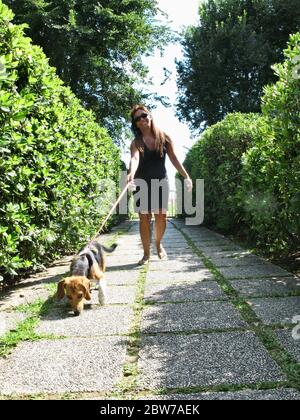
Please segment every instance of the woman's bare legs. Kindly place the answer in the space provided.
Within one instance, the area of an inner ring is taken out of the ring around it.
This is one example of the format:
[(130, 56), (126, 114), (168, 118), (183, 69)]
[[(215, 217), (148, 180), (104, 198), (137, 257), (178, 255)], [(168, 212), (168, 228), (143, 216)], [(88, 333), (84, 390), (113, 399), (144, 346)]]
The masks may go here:
[(161, 241), (165, 232), (166, 228), (167, 218), (166, 210), (162, 209), (159, 209), (159, 211), (154, 213), (155, 219), (155, 239), (158, 257), (161, 259), (167, 258), (167, 254), (165, 250), (161, 244)]
[(150, 213), (144, 213), (146, 214), (139, 213), (140, 224), (139, 225), (140, 231), (140, 235), (144, 251), (144, 255), (142, 259), (139, 262), (140, 266), (148, 262), (150, 257), (150, 253), (151, 233), (151, 224), (152, 214)]

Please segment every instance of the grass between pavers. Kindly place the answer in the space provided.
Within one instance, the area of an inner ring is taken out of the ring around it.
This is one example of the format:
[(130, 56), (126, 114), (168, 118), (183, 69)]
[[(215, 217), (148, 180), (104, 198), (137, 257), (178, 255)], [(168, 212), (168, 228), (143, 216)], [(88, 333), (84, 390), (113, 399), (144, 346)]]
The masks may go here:
[[(51, 284), (45, 284), (44, 287), (50, 292), (51, 296), (47, 300), (38, 299), (30, 304), (23, 304), (14, 308), (15, 311), (23, 313), (27, 315), (26, 319), (18, 323), (14, 329), (9, 331), (0, 338), (0, 357), (7, 357), (18, 344), (25, 341), (35, 341), (43, 339), (63, 339), (66, 337), (57, 336), (53, 334), (38, 334), (34, 332), (39, 323), (41, 317), (47, 315), (54, 304), (57, 287), (56, 283)], [(56, 394), (52, 395), (42, 394), (26, 395), (14, 395), (7, 397), (0, 394), (0, 400), (9, 399), (43, 399), (76, 399), (80, 398), (80, 394), (76, 393)], [(113, 236), (104, 242), (105, 246), (110, 246), (117, 241), (118, 237), (127, 233), (131, 227), (129, 224), (125, 230), (114, 232)], [(106, 393), (99, 393), (99, 395), (105, 399)]]
[(249, 384), (225, 385), (227, 384), (196, 387), (175, 388), (147, 389), (133, 393), (114, 394), (106, 392), (88, 392), (74, 393), (52, 394), (28, 394), (24, 395), (0, 396), (0, 400), (77, 400), (96, 399), (105, 400), (109, 399), (128, 400), (135, 400), (155, 396), (160, 396), (163, 401), (165, 395), (175, 395), (180, 394), (184, 395), (205, 393), (232, 392), (251, 390), (253, 391), (258, 390), (272, 390), (280, 388), (284, 388), (288, 389), (285, 382), (267, 382), (265, 383), (260, 383), (259, 387), (254, 383)]
[(41, 334), (37, 334), (35, 330), (39, 323), (41, 317), (48, 313), (54, 302), (54, 296), (50, 296), (47, 300), (38, 299), (30, 304), (25, 304), (17, 306), (14, 310), (23, 313), (27, 315), (26, 319), (18, 323), (14, 329), (9, 331), (0, 338), (0, 357), (7, 357), (18, 344), (25, 341), (35, 341), (43, 339), (59, 339), (60, 337), (53, 335)]
[(224, 384), (220, 385), (202, 386), (195, 387), (175, 388), (166, 388), (156, 389), (154, 393), (152, 389), (141, 391), (137, 397), (145, 397), (145, 398), (156, 395), (157, 396), (162, 396), (161, 400), (166, 395), (175, 395), (179, 394), (184, 395), (206, 393), (230, 392), (234, 392), (250, 390), (254, 391), (263, 390), (272, 390), (282, 388), (289, 388), (285, 382), (264, 382), (257, 384), (242, 384), (228, 385)]
[[(244, 298), (251, 299), (259, 299), (270, 298), (275, 299), (277, 298), (296, 297), (300, 296), (300, 291), (293, 291), (283, 294), (279, 292), (275, 292), (274, 294), (266, 296), (261, 294), (255, 295), (256, 294), (247, 295), (243, 295)], [(262, 280), (263, 282), (263, 279), (259, 279)], [(287, 325), (286, 323), (285, 326)]]
[(3, 400), (70, 400), (93, 399), (103, 399), (103, 400), (107, 399), (107, 392), (77, 392), (73, 393), (69, 392), (52, 394), (45, 393), (33, 394), (21, 394), (15, 395), (17, 394), (7, 395), (0, 395), (0, 401)]
[(234, 241), (237, 245), (248, 249), (250, 252), (259, 256), (274, 264), (279, 266), (284, 269), (291, 272), (299, 277), (300, 277), (299, 255), (299, 250), (294, 253), (290, 253), (287, 255), (277, 254), (277, 255), (257, 245), (253, 238), (249, 240), (249, 236), (232, 234), (227, 236), (230, 240)]
[[(52, 306), (54, 301), (54, 297), (57, 287), (57, 283), (54, 283), (43, 286), (52, 294), (47, 300), (38, 299), (30, 304), (20, 305), (14, 308), (15, 311), (27, 314), (26, 319), (18, 323), (14, 329), (9, 331), (0, 338), (0, 357), (7, 357), (15, 347), (20, 343), (24, 341), (34, 341), (44, 339), (53, 339), (62, 338), (53, 335), (39, 334), (35, 333), (35, 330), (40, 320), (40, 317), (47, 314)], [(130, 225), (128, 229), (120, 232), (115, 232), (112, 237), (105, 241), (105, 245), (109, 247), (110, 246), (117, 241), (118, 237), (127, 232), (130, 229)]]
[(128, 336), (128, 341), (126, 359), (123, 368), (123, 379), (117, 384), (116, 391), (113, 396), (117, 398), (135, 397), (137, 385), (138, 367), (137, 365), (138, 361), (138, 356), (141, 340), (141, 334), (140, 330), (142, 313), (144, 306), (144, 297), (146, 278), (148, 270), (148, 265), (146, 265), (141, 268), (137, 282), (137, 286), (134, 305), (133, 303), (133, 310), (134, 314), (133, 319)]
[(211, 298), (208, 300), (204, 298), (201, 298), (193, 300), (166, 300), (162, 301), (158, 300), (148, 300), (145, 302), (145, 306), (150, 306), (148, 307), (154, 306), (158, 304), (160, 305), (177, 304), (194, 303), (213, 302), (222, 302), (226, 303), (227, 301), (227, 299), (223, 298), (223, 300), (220, 296), (220, 298)]
[[(129, 341), (126, 360), (123, 366), (123, 379), (118, 385), (116, 392), (97, 392), (53, 394), (40, 394), (21, 396), (17, 396), (16, 399), (64, 399), (68, 400), (100, 398), (101, 399), (111, 398), (126, 399), (134, 399), (146, 396), (158, 395), (163, 396), (169, 394), (196, 394), (202, 392), (219, 392), (249, 390), (268, 390), (282, 388), (297, 388), (292, 381), (286, 382), (272, 382), (253, 384), (245, 384), (208, 386), (181, 388), (147, 390), (137, 391), (137, 379), (138, 371), (137, 364), (141, 338), (140, 328), (142, 311), (146, 305), (143, 299), (144, 297), (145, 285), (148, 266), (144, 266), (140, 271), (136, 293), (135, 303), (133, 307), (134, 311), (134, 318), (129, 335)], [(285, 351), (280, 356), (284, 356), (282, 363), (286, 364), (291, 368), (290, 377), (297, 377), (297, 371), (295, 372), (293, 368), (294, 364), (286, 353)], [(267, 334), (264, 340), (269, 342), (269, 352), (274, 351), (277, 353), (279, 347), (276, 341), (273, 341), (274, 336)], [(224, 280), (222, 289), (227, 292), (238, 300), (238, 294), (231, 286), (226, 284), (225, 278)], [(195, 246), (192, 246), (193, 250), (197, 249), (197, 254), (202, 258), (202, 254)], [(194, 334), (195, 330), (187, 333), (178, 333), (184, 335)], [(50, 285), (50, 289), (52, 292), (57, 285)], [(5, 397), (0, 395), (0, 399), (8, 399)], [(39, 313), (37, 304), (35, 311)], [(210, 332), (220, 332), (214, 329)], [(211, 331), (206, 330), (202, 333), (207, 333)], [(14, 399), (14, 396), (10, 396), (9, 399)], [(265, 335), (266, 329), (262, 328)], [(193, 245), (191, 240), (190, 245)]]
[[(248, 303), (239, 294), (232, 286), (228, 280), (219, 272), (217, 268), (209, 258), (205, 256), (190, 237), (179, 227), (173, 223), (173, 226), (183, 235), (187, 242), (194, 252), (203, 262), (207, 269), (209, 269), (224, 292), (228, 296), (230, 301), (239, 312), (241, 316), (249, 325), (249, 329), (252, 330), (268, 351), (270, 355), (283, 371), (287, 377), (287, 381), (283, 383), (274, 383), (273, 388), (277, 389), (283, 386), (283, 385), (288, 388), (294, 388), (300, 391), (300, 364), (279, 344), (275, 334), (275, 331), (278, 326), (265, 326)], [(228, 390), (232, 391), (239, 390), (237, 385), (230, 385)], [(262, 389), (263, 384), (256, 384), (256, 389)]]

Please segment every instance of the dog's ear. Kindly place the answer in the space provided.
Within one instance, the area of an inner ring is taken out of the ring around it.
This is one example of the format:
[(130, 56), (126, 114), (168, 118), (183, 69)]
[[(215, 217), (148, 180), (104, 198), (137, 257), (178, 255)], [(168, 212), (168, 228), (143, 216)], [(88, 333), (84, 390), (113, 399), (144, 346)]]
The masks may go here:
[(84, 293), (84, 298), (87, 300), (91, 300), (90, 287), (90, 282), (87, 278), (82, 281), (82, 289)]
[(64, 299), (63, 298), (65, 295), (65, 286), (66, 282), (64, 278), (63, 280), (60, 281), (57, 286), (57, 294), (56, 296), (58, 300)]

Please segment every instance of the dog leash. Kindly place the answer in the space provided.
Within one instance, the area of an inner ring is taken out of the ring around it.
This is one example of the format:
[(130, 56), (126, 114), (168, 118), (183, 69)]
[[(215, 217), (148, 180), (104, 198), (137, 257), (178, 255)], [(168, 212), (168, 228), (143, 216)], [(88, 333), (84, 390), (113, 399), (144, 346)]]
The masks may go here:
[(130, 183), (127, 183), (125, 187), (122, 191), (118, 198), (114, 204), (106, 217), (102, 223), (96, 234), (94, 236), (88, 243), (89, 244), (93, 242), (98, 236), (100, 236), (102, 230), (105, 224), (108, 220), (119, 203), (123, 197), (130, 185)]

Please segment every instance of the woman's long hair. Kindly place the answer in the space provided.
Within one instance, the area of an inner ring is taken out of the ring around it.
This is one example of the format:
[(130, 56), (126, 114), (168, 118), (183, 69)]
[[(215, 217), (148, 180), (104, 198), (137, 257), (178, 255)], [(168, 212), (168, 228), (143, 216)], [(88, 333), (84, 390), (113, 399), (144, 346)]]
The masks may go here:
[[(140, 152), (144, 154), (144, 143), (142, 133), (140, 129), (136, 125), (134, 119), (135, 111), (142, 110), (151, 116), (151, 112), (143, 105), (138, 104), (133, 107), (130, 114), (132, 123), (131, 128), (133, 132), (135, 137), (134, 139), (137, 147)], [(151, 132), (155, 140), (155, 149), (160, 155), (162, 157), (164, 153), (164, 147), (166, 143), (170, 142), (170, 137), (156, 126), (154, 122), (152, 116), (151, 118)]]

